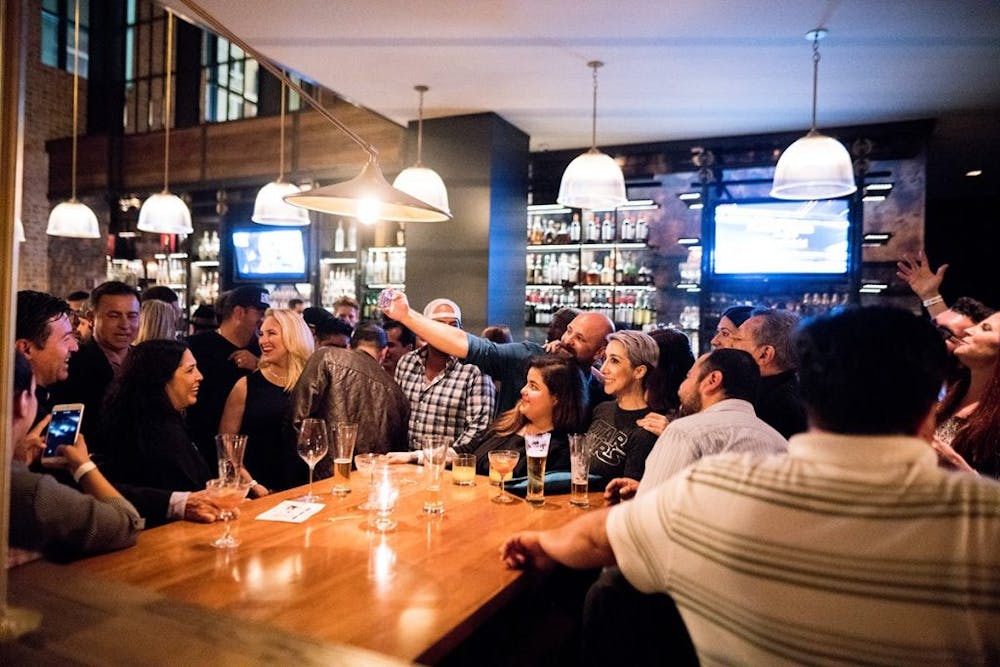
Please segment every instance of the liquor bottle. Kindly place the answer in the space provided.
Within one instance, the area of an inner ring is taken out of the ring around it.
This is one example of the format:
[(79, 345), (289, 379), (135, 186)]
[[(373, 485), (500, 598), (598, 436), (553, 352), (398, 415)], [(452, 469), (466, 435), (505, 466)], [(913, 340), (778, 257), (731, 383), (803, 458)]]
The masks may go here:
[(529, 243), (533, 245), (538, 245), (542, 243), (544, 234), (540, 218), (535, 218), (532, 224), (529, 239)]
[(621, 223), (621, 242), (633, 242), (635, 239), (635, 226), (630, 216), (626, 214)]
[(357, 220), (351, 220), (347, 236), (347, 250), (350, 252), (357, 252)]
[(570, 241), (570, 234), (569, 229), (565, 221), (561, 221), (558, 226), (555, 238), (555, 243), (560, 244), (568, 244)]
[(635, 242), (647, 243), (648, 239), (648, 224), (644, 216), (640, 214), (638, 217), (635, 227)]
[(591, 213), (591, 217), (588, 218), (586, 222), (586, 237), (585, 239), (587, 243), (596, 243), (600, 241), (600, 226)]
[(209, 259), (214, 261), (218, 260), (221, 247), (220, 237), (218, 231), (212, 231), (210, 239), (210, 254)]
[(615, 224), (611, 217), (610, 213), (606, 212), (601, 224), (601, 242), (608, 243), (614, 242), (615, 238)]
[(345, 246), (345, 235), (343, 227), (343, 221), (338, 219), (338, 224), (335, 233), (334, 251), (339, 253), (344, 252)]
[(404, 223), (399, 223), (396, 230), (395, 234), (395, 238), (396, 246), (401, 247), (405, 246), (405, 228)]
[(612, 267), (611, 257), (610, 255), (605, 257), (603, 266), (600, 272), (600, 284), (605, 285), (612, 285), (614, 281), (614, 271)]
[(201, 260), (205, 260), (209, 259), (210, 249), (209, 231), (205, 230), (202, 235), (197, 249), (197, 257)]
[(574, 213), (569, 228), (569, 243), (580, 243), (581, 239), (581, 226), (578, 213)]
[(556, 234), (556, 230), (554, 221), (550, 217), (546, 222), (543, 239), (543, 244), (552, 244), (555, 242)]
[(570, 257), (569, 282), (575, 285), (580, 282), (579, 269), (579, 258), (575, 254)]

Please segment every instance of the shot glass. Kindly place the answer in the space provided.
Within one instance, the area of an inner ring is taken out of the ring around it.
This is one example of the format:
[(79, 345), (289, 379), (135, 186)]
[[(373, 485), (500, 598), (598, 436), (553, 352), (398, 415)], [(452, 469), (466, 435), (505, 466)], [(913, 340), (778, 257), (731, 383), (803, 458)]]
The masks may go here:
[(452, 478), (453, 484), (460, 486), (475, 486), (476, 464), (476, 457), (472, 454), (459, 454), (452, 460)]

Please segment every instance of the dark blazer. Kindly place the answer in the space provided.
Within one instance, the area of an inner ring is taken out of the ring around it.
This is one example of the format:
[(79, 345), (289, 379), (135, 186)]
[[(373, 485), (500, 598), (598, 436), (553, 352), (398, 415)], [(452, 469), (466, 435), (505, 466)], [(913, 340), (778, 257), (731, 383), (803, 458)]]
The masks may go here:
[(93, 447), (97, 445), (96, 438), (100, 436), (103, 414), (103, 406), (104, 400), (114, 380), (114, 374), (111, 364), (95, 340), (91, 339), (80, 346), (79, 350), (70, 357), (68, 379), (49, 387), (51, 405), (66, 403), (81, 403), (85, 406), (81, 431), (87, 440), (89, 446)]

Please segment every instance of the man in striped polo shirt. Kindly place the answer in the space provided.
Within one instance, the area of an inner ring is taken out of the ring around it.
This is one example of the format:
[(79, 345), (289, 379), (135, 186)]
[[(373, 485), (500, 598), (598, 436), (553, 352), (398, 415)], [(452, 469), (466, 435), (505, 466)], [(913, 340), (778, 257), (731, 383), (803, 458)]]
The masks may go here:
[(941, 470), (926, 440), (946, 360), (944, 344), (931, 325), (908, 312), (887, 308), (850, 309), (807, 322), (796, 336), (796, 350), (802, 395), (808, 410), (810, 431), (792, 438), (787, 456), (726, 455), (702, 459), (653, 491), (628, 503), (589, 514), (557, 531), (516, 533), (501, 547), (502, 557), (510, 567), (566, 565), (582, 568), (617, 563), (628, 580), (641, 591), (670, 593), (678, 605), (702, 664), (811, 664), (823, 662), (863, 662), (883, 664), (997, 664), (1000, 653), (1000, 484), (971, 475)]

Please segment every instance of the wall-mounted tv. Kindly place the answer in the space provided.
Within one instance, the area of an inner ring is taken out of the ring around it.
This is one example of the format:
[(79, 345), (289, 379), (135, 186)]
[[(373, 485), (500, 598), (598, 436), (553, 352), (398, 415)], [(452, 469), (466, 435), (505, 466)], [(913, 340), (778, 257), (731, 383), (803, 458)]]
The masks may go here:
[(233, 229), (231, 237), (231, 245), (233, 253), (233, 276), (236, 281), (287, 281), (304, 282), (308, 280), (307, 251), (307, 238), (303, 229), (282, 227), (269, 228), (257, 225), (253, 227)]
[(719, 279), (783, 276), (805, 278), (847, 277), (851, 266), (849, 201), (840, 199), (817, 201), (752, 200), (717, 203), (710, 213), (712, 241), (709, 270)]

